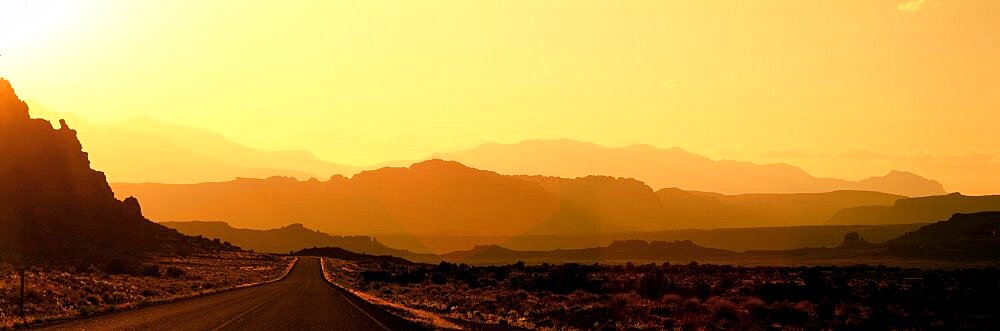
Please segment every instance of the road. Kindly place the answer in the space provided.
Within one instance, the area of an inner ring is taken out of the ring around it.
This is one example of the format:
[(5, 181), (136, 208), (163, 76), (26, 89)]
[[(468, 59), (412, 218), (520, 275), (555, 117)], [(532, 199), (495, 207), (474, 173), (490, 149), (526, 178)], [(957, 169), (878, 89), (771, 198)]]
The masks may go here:
[(230, 291), (183, 301), (55, 325), (47, 328), (53, 330), (412, 330), (421, 328), (371, 305), (327, 283), (323, 278), (318, 258), (302, 257), (285, 279), (272, 283), (249, 288)]

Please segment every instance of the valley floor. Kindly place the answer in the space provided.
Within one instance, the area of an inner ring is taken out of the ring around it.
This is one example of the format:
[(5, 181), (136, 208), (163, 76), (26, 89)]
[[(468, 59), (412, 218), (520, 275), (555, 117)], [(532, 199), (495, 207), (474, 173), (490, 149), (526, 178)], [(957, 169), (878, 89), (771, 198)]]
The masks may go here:
[(567, 264), (479, 266), (444, 263), (436, 265), (399, 265), (378, 261), (351, 261), (323, 258), (326, 275), (372, 302), (391, 307), (404, 316), (442, 327), (466, 323), (493, 326), (497, 329), (585, 330), (740, 329), (918, 329), (927, 327), (945, 329), (996, 329), (1000, 325), (995, 313), (999, 308), (995, 298), (1000, 295), (1000, 275), (995, 268), (945, 270), (874, 266), (782, 267), (769, 266), (749, 267), (698, 264), (594, 265)]

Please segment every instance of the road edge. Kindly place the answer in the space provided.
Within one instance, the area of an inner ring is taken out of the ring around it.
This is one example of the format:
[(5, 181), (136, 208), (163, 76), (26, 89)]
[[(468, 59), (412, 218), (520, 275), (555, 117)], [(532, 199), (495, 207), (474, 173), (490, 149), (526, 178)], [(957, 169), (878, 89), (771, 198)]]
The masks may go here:
[(348, 289), (330, 279), (327, 275), (325, 264), (323, 262), (324, 257), (316, 256), (317, 260), (320, 265), (321, 275), (324, 281), (334, 290), (340, 294), (354, 306), (360, 310), (369, 317), (388, 330), (396, 330), (399, 328), (390, 328), (376, 318), (372, 314), (379, 315), (392, 321), (390, 324), (404, 324), (407, 326), (406, 330), (423, 330), (435, 330), (432, 326), (424, 325), (404, 318), (384, 309), (379, 306), (360, 297), (355, 294)]
[(109, 315), (169, 304), (220, 294), (243, 289), (255, 287), (278, 282), (287, 278), (299, 261), (299, 257), (294, 257), (279, 278), (261, 282), (244, 284), (220, 289), (207, 290), (186, 295), (150, 301), (123, 304), (114, 306), (110, 309), (85, 316), (53, 317), (46, 319), (42, 322), (19, 326), (15, 326), (14, 329), (36, 329), (55, 326)]

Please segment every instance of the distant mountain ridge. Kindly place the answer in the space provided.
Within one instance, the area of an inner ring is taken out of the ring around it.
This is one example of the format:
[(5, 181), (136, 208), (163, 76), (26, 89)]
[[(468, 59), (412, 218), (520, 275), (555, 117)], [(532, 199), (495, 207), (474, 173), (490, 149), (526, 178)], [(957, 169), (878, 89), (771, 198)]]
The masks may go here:
[(223, 222), (212, 222), (193, 221), (189, 222), (161, 222), (160, 224), (177, 230), (184, 234), (228, 241), (238, 246), (260, 252), (275, 253), (287, 253), (315, 247), (337, 247), (362, 254), (383, 255), (391, 255), (415, 261), (430, 262), (435, 262), (439, 259), (433, 254), (419, 254), (385, 246), (372, 237), (364, 236), (334, 236), (307, 228), (301, 224), (291, 224), (277, 229), (263, 230), (242, 229), (234, 228)]
[[(875, 243), (881, 243), (898, 237), (908, 232), (915, 231), (928, 223), (881, 225), (818, 225), (779, 227), (697, 229), (601, 234), (569, 235), (530, 235), (519, 236), (500, 243), (504, 247), (516, 250), (550, 250), (564, 248), (583, 248), (609, 245), (612, 241), (629, 240), (662, 241), (673, 241), (690, 240), (703, 246), (740, 252), (750, 250), (785, 250), (806, 247), (832, 247), (839, 244), (845, 234), (854, 232)], [(393, 238), (385, 238), (385, 242), (394, 242)]]
[[(668, 189), (657, 192), (635, 179), (592, 176), (574, 179), (536, 176), (508, 176), (468, 167), (454, 161), (430, 160), (404, 168), (386, 168), (362, 172), (350, 178), (335, 176), (326, 181), (299, 181), (292, 178), (241, 179), (225, 182), (194, 184), (113, 184), (120, 194), (137, 195), (147, 202), (147, 211), (161, 221), (220, 220), (242, 228), (275, 228), (293, 221), (327, 233), (379, 235), (383, 234), (497, 236), (507, 238), (528, 234), (590, 234), (669, 230), (674, 229), (801, 225), (820, 224), (842, 208), (870, 205), (889, 205), (902, 197), (883, 193), (848, 191), (802, 194), (768, 194), (732, 196)], [(397, 246), (409, 250), (445, 252), (451, 248), (433, 240), (422, 242), (425, 247)]]
[(74, 115), (41, 110), (36, 112), (43, 118), (56, 119), (65, 118), (67, 122), (79, 130), (80, 139), (87, 145), (95, 164), (106, 171), (110, 180), (114, 182), (190, 183), (229, 180), (239, 177), (262, 178), (273, 176), (285, 176), (307, 179), (311, 177), (326, 178), (334, 174), (352, 174), (358, 172), (358, 168), (322, 161), (307, 152), (295, 151), (262, 151), (238, 144), (219, 134), (206, 130), (165, 123), (146, 116), (133, 117), (121, 121), (101, 123), (92, 123)]
[(298, 256), (312, 256), (333, 258), (342, 260), (353, 261), (369, 261), (405, 265), (416, 265), (421, 263), (408, 260), (400, 257), (388, 255), (377, 255), (353, 252), (339, 247), (315, 247), (300, 250), (288, 254)]
[(862, 206), (844, 209), (840, 211), (829, 220), (826, 224), (888, 224), (911, 223), (927, 223), (944, 220), (958, 213), (972, 213), (994, 211), (1000, 211), (1000, 195), (984, 196), (966, 196), (959, 193), (953, 193), (947, 195), (900, 199), (891, 205), (873, 206)]
[(578, 249), (564, 249), (545, 251), (516, 251), (495, 245), (479, 246), (467, 251), (459, 251), (441, 255), (443, 260), (455, 262), (502, 264), (520, 261), (537, 263), (542, 262), (556, 263), (567, 262), (594, 261), (654, 261), (677, 260), (695, 260), (709, 258), (717, 258), (738, 255), (734, 252), (725, 250), (699, 246), (690, 241), (676, 241), (672, 242), (656, 241), (627, 240), (612, 242), (610, 246)]
[(156, 202), (147, 206), (147, 210), (159, 220), (181, 221), (190, 220), (222, 220), (236, 227), (249, 228), (274, 228), (294, 221), (324, 232), (342, 234), (429, 233), (517, 235), (524, 232), (558, 211), (558, 201), (535, 184), (485, 171), (465, 167), (453, 162), (436, 160), (414, 165), (408, 168), (387, 168), (359, 173), (351, 178), (335, 176), (326, 181), (299, 181), (292, 178), (274, 177), (267, 179), (239, 179), (227, 182), (195, 184), (116, 184), (115, 188), (123, 194), (138, 194), (146, 201)]
[[(940, 195), (946, 193), (940, 183), (908, 172), (898, 171), (858, 181), (814, 177), (799, 168), (785, 164), (763, 164), (726, 160), (714, 160), (677, 148), (661, 149), (647, 145), (635, 145), (619, 148), (610, 148), (591, 143), (562, 139), (558, 140), (528, 140), (513, 144), (488, 143), (469, 150), (450, 153), (435, 153), (429, 159), (454, 160), (478, 169), (492, 170), (509, 175), (538, 175), (571, 178), (599, 175), (639, 179), (655, 189), (678, 187), (686, 190), (716, 192), (728, 194), (763, 193), (812, 193), (846, 190), (876, 191), (908, 196)], [(383, 166), (356, 167), (324, 161), (305, 151), (262, 151), (238, 144), (213, 131), (165, 123), (144, 115), (113, 122), (91, 123), (71, 114), (51, 112), (35, 107), (40, 117), (52, 119), (63, 118), (79, 130), (81, 139), (90, 147), (95, 164), (107, 171), (112, 182), (196, 183), (230, 180), (234, 178), (262, 178), (282, 176), (306, 179), (310, 177), (327, 178), (333, 175), (353, 175), (364, 169), (375, 170)], [(391, 162), (383, 165), (405, 166), (415, 162)]]
[(817, 178), (796, 167), (785, 164), (759, 164), (727, 160), (714, 160), (677, 148), (661, 149), (647, 145), (635, 145), (618, 148), (610, 148), (591, 143), (562, 139), (558, 140), (528, 140), (513, 144), (488, 143), (468, 150), (451, 153), (438, 153), (431, 157), (457, 161), (475, 168), (490, 169), (504, 174), (517, 175), (539, 175), (571, 178), (595, 175), (635, 178), (654, 188), (678, 187), (686, 190), (716, 192), (727, 194), (766, 193), (814, 193), (841, 190), (875, 191), (907, 196), (927, 196), (947, 193), (940, 183), (904, 171), (893, 171), (884, 176), (870, 178), (859, 181), (849, 181), (831, 178)]

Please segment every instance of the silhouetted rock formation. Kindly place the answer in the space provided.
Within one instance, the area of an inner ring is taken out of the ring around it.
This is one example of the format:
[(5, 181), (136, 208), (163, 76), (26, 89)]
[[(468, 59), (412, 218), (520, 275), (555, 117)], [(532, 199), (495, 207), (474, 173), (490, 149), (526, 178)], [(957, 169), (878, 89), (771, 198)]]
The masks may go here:
[(466, 251), (459, 251), (441, 255), (442, 259), (449, 261), (480, 263), (510, 263), (518, 261), (535, 262), (551, 262), (608, 261), (689, 261), (708, 258), (716, 258), (734, 256), (738, 254), (731, 251), (700, 246), (690, 241), (675, 241), (671, 242), (659, 241), (626, 240), (613, 242), (610, 246), (602, 247), (575, 249), (565, 249), (545, 251), (520, 251), (512, 250), (496, 245), (482, 245)]
[(407, 168), (386, 168), (362, 172), (352, 177), (350, 182), (354, 190), (375, 198), (409, 233), (439, 233), (512, 235), (521, 234), (557, 212), (559, 207), (557, 201), (538, 185), (488, 171), (471, 168), (452, 161), (430, 160), (414, 164)]
[(1000, 212), (983, 212), (968, 214), (956, 214), (947, 220), (925, 226), (916, 231), (907, 234), (887, 242), (889, 254), (899, 256), (946, 259), (982, 259), (991, 260), (1000, 259)]
[(549, 250), (563, 248), (579, 248), (605, 246), (614, 241), (632, 239), (652, 241), (667, 241), (690, 240), (704, 246), (740, 252), (750, 250), (785, 250), (806, 247), (836, 247), (842, 243), (845, 233), (858, 232), (868, 241), (875, 243), (883, 243), (888, 240), (897, 238), (906, 233), (914, 231), (927, 223), (898, 225), (833, 225), (778, 227), (730, 228), (720, 229), (696, 229), (605, 234), (569, 235), (527, 235), (515, 237), (503, 243), (504, 247), (516, 250)]
[(246, 249), (251, 249), (259, 252), (280, 253), (286, 253), (314, 247), (337, 247), (350, 251), (364, 254), (396, 256), (414, 261), (425, 262), (436, 262), (440, 260), (434, 254), (419, 254), (386, 246), (371, 237), (365, 236), (334, 236), (307, 228), (301, 224), (292, 224), (278, 229), (262, 230), (242, 229), (234, 228), (223, 222), (209, 222), (193, 221), (191, 222), (165, 222), (159, 223), (188, 235), (199, 236), (227, 241)]
[(813, 225), (825, 222), (842, 209), (866, 205), (890, 205), (904, 196), (865, 191), (838, 191), (823, 193), (759, 194), (726, 195), (708, 192), (686, 191), (674, 188), (669, 188), (656, 191), (667, 213), (671, 217), (671, 222), (682, 228), (716, 228)]
[(863, 239), (858, 232), (850, 232), (845, 235), (842, 244), (837, 248), (848, 249), (865, 249), (873, 247), (875, 245)]
[(946, 195), (925, 197), (918, 198), (900, 199), (890, 206), (862, 206), (841, 210), (829, 220), (826, 224), (848, 224), (852, 225), (867, 224), (893, 224), (916, 223), (927, 223), (944, 220), (957, 213), (973, 213), (991, 211), (1000, 211), (1000, 195), (986, 196), (966, 196), (959, 193), (954, 193)]
[(194, 240), (144, 219), (135, 197), (120, 201), (116, 199), (103, 173), (91, 169), (87, 153), (83, 152), (75, 132), (61, 120), (59, 129), (54, 129), (48, 121), (30, 118), (26, 104), (17, 97), (8, 81), (0, 78), (0, 177), (0, 252), (35, 260), (59, 260), (141, 254), (149, 252), (188, 249), (193, 242), (212, 247), (211, 242)]
[(309, 256), (326, 257), (352, 261), (372, 261), (406, 265), (415, 265), (419, 263), (416, 263), (399, 257), (383, 255), (375, 255), (359, 253), (354, 252), (337, 247), (322, 247), (318, 248), (314, 247), (290, 253), (290, 255), (301, 256)]
[(971, 262), (995, 265), (1000, 256), (1000, 212), (984, 212), (971, 214), (955, 214), (948, 220), (927, 225), (881, 244), (875, 244), (863, 239), (858, 233), (848, 233), (840, 246), (832, 248), (819, 247), (784, 250), (748, 250), (733, 260), (757, 261), (766, 260), (772, 263), (783, 263), (792, 262), (810, 264), (840, 261), (877, 261), (881, 263), (890, 259), (896, 262), (915, 262), (926, 263), (930, 260), (965, 263)]
[(531, 233), (551, 234), (556, 233), (608, 233), (630, 231), (657, 230), (676, 225), (664, 210), (656, 194), (649, 186), (635, 179), (603, 176), (589, 176), (571, 179), (554, 177), (530, 176), (512, 176), (526, 181), (538, 183), (552, 195), (558, 199), (559, 207), (558, 212), (537, 226), (531, 229)]

